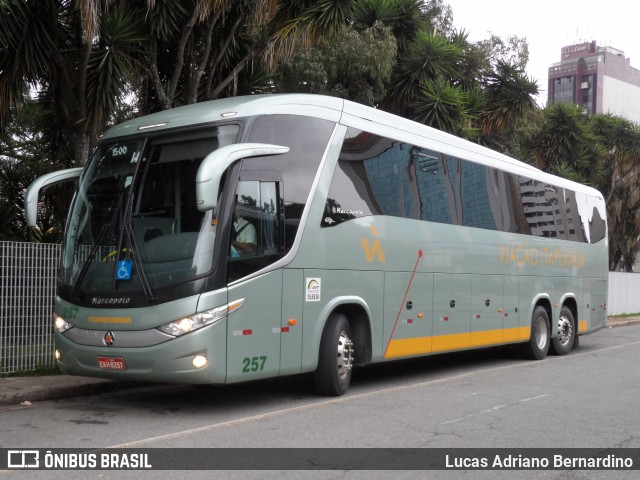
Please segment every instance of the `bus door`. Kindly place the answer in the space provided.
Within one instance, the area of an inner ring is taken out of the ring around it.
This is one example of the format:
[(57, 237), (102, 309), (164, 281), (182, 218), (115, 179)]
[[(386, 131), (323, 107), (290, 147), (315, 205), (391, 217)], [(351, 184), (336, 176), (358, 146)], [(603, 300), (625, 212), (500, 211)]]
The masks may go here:
[(281, 357), (283, 274), (282, 269), (275, 269), (258, 276), (252, 276), (282, 257), (284, 249), (283, 242), (283, 226), (281, 194), (282, 185), (280, 181), (272, 181), (262, 172), (241, 172), (237, 189), (235, 193), (233, 211), (234, 219), (228, 251), (228, 288), (229, 302), (245, 299), (241, 308), (229, 315), (227, 334), (227, 381), (232, 382), (279, 375)]

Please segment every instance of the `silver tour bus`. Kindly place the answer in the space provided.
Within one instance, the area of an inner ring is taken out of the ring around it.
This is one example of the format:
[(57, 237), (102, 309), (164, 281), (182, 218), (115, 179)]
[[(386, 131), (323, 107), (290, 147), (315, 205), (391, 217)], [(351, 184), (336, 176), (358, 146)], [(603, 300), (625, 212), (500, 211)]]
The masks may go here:
[(39, 189), (57, 182), (79, 180), (69, 214), (62, 249), (54, 317), (56, 359), (65, 374), (157, 382), (217, 384), (312, 372), (319, 392), (337, 396), (347, 391), (354, 366), (424, 355), (515, 343), (526, 357), (539, 360), (549, 353), (568, 354), (581, 336), (605, 326), (608, 241), (604, 199), (596, 190), (546, 173), (494, 151), (388, 113), (337, 98), (298, 94), (237, 97), (176, 108), (129, 121), (106, 131), (84, 167), (55, 172), (36, 179), (27, 193), (28, 222), (35, 225)]

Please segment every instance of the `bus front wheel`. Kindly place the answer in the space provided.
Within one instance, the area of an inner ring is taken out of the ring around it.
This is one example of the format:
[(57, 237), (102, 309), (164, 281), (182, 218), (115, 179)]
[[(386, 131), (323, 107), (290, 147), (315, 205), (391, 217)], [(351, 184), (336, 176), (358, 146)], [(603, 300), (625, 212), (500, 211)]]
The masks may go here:
[(532, 317), (530, 338), (528, 342), (522, 344), (521, 351), (524, 357), (533, 360), (540, 360), (545, 358), (550, 347), (550, 326), (549, 317), (546, 309), (541, 306), (537, 306), (534, 311)]
[(347, 390), (350, 382), (354, 359), (354, 351), (351, 330), (348, 320), (344, 314), (332, 314), (328, 320), (321, 339), (318, 364), (314, 379), (317, 390), (323, 395), (338, 396), (344, 394)]
[(551, 351), (557, 355), (566, 355), (573, 348), (576, 338), (576, 333), (574, 317), (570, 309), (564, 306), (561, 309), (558, 322), (558, 329), (557, 336), (552, 339), (551, 346)]

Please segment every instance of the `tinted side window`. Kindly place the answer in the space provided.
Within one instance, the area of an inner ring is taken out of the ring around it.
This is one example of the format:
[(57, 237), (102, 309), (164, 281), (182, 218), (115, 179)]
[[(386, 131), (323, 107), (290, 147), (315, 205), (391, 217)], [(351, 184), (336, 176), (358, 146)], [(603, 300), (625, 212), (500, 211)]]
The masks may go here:
[(431, 150), (349, 128), (329, 192), (322, 226), (332, 226), (359, 216), (370, 215), (387, 215), (483, 228), (497, 229), (495, 216), (501, 217), (501, 224), (513, 228), (513, 216), (502, 210), (501, 201), (505, 195), (505, 181), (490, 180), (492, 169)]
[(241, 180), (238, 183), (235, 196), (234, 209), (234, 219), (230, 244), (228, 250), (228, 281), (232, 281), (264, 268), (282, 257), (285, 251), (283, 237), (283, 223), (281, 189), (281, 183), (277, 181), (259, 180)]
[(597, 200), (582, 193), (577, 194), (574, 191), (564, 190), (564, 207), (566, 212), (568, 229), (568, 239), (577, 241), (595, 243), (600, 241), (606, 237), (606, 221), (595, 206)]
[(283, 183), (282, 195), (283, 199), (285, 229), (284, 238), (287, 251), (294, 241), (303, 211), (319, 166), (334, 128), (334, 122), (311, 117), (288, 115), (269, 115), (257, 118), (252, 126), (248, 141), (288, 146), (291, 151), (282, 155), (250, 158), (243, 160), (242, 169), (247, 171), (256, 170), (269, 170), (279, 172)]
[(357, 217), (369, 215), (387, 215), (414, 218), (420, 218), (421, 204), (415, 175), (413, 147), (408, 144), (350, 128), (343, 145), (326, 204), (326, 214), (323, 218), (322, 226), (331, 226)]
[[(349, 128), (342, 149), (329, 192), (321, 227), (330, 227), (358, 217), (372, 215), (386, 215), (507, 232), (592, 243), (603, 239), (606, 234), (606, 224), (595, 207), (585, 208), (582, 214), (575, 193), (555, 186), (441, 153), (437, 151), (415, 146), (355, 129)], [(590, 232), (591, 238), (584, 231)]]

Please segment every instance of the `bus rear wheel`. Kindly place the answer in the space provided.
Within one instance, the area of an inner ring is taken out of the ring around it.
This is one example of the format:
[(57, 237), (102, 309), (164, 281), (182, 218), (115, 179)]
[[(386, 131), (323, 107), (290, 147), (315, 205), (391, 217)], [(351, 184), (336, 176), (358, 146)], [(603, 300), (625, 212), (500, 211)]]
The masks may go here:
[(552, 339), (551, 344), (551, 351), (557, 355), (565, 355), (570, 352), (574, 345), (576, 338), (576, 333), (574, 317), (570, 309), (565, 306), (561, 308), (558, 324), (558, 329), (557, 336)]
[(534, 360), (540, 360), (545, 358), (550, 348), (550, 326), (549, 317), (546, 309), (541, 306), (537, 306), (533, 313), (531, 325), (531, 332), (529, 341), (521, 345), (521, 353), (526, 358)]
[(351, 330), (348, 320), (344, 314), (332, 314), (328, 320), (322, 336), (320, 345), (318, 365), (314, 378), (316, 387), (319, 393), (332, 396), (338, 396), (344, 394), (349, 387), (354, 359), (354, 351)]

